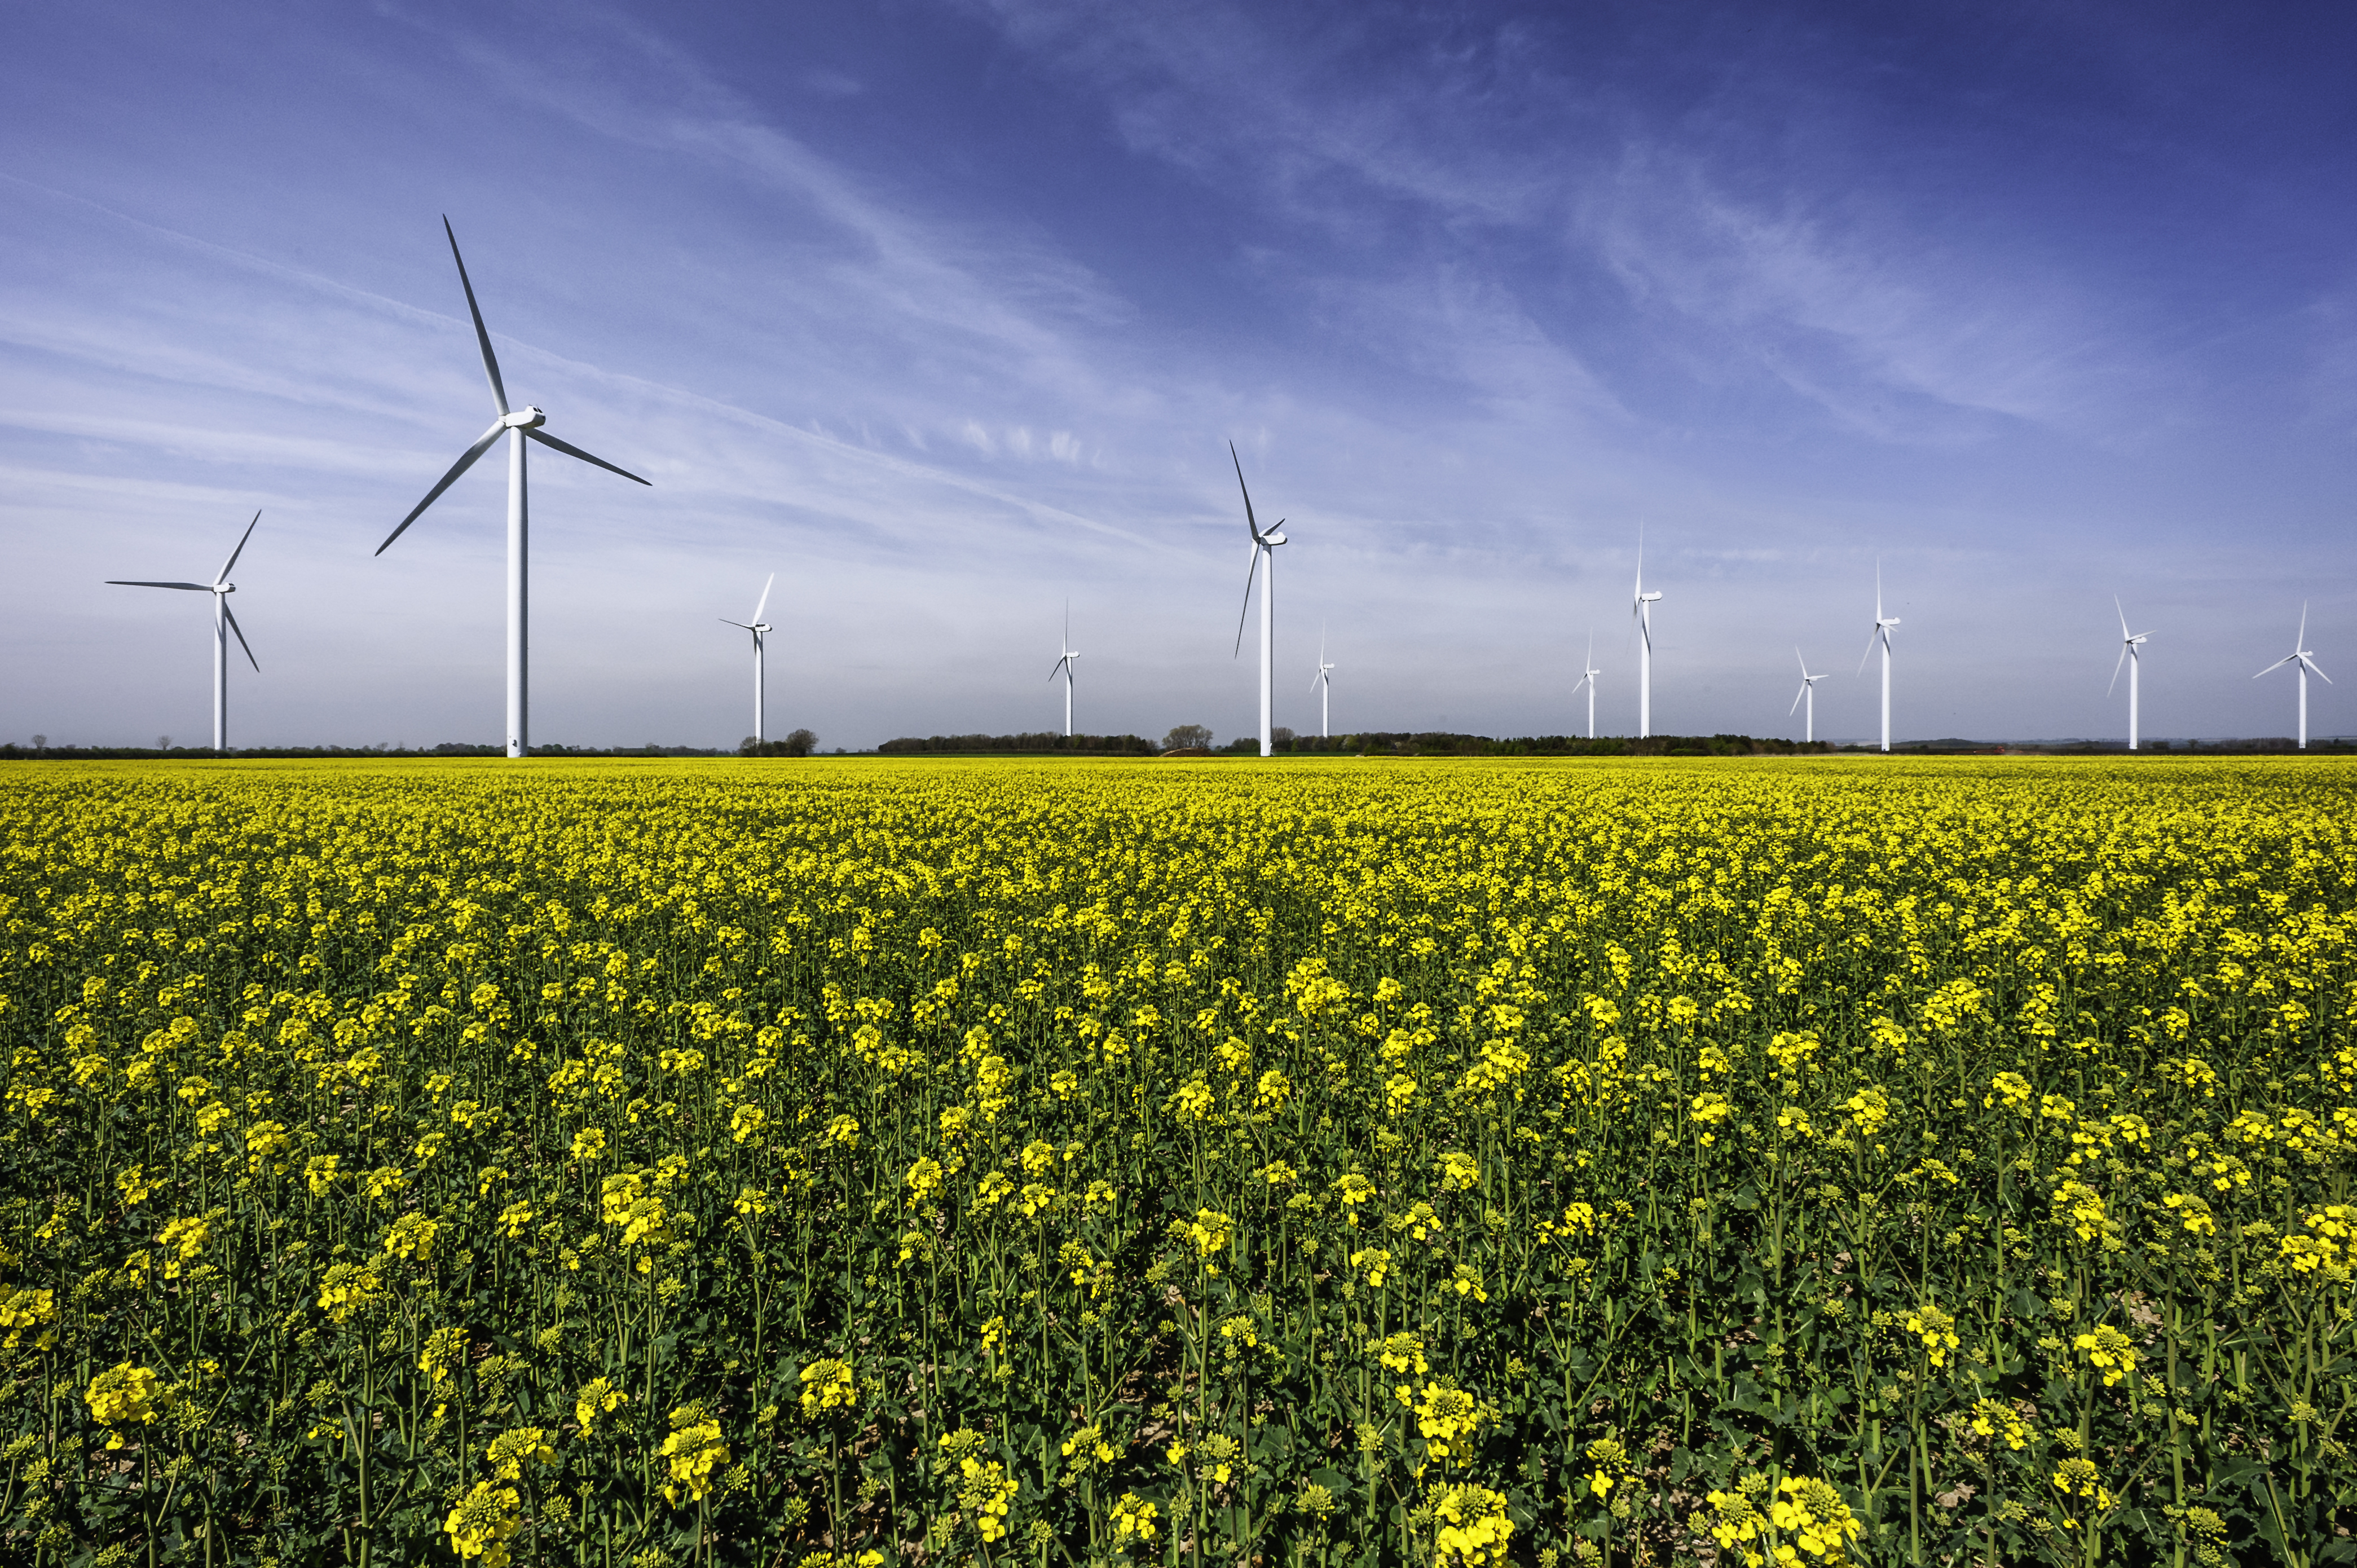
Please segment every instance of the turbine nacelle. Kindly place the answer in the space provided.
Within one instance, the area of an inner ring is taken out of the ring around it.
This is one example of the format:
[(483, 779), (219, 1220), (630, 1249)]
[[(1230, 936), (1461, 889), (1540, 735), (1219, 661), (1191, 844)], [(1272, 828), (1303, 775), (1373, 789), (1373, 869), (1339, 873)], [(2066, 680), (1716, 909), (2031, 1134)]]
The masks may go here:
[(1640, 604), (1648, 604), (1660, 601), (1664, 596), (1659, 591), (1649, 593), (1641, 593), (1636, 596), (1636, 602)]
[(504, 413), (499, 421), (501, 427), (528, 430), (538, 428), (545, 424), (547, 417), (543, 410), (536, 406), (528, 406), (523, 409)]

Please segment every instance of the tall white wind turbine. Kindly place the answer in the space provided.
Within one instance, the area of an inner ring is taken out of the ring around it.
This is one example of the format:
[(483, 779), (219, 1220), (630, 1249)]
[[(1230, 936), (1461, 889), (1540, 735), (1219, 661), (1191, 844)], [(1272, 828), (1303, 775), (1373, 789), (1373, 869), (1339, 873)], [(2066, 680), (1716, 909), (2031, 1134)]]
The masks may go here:
[[(1813, 742), (1813, 683), (1828, 677), (1824, 674), (1812, 674), (1806, 671), (1805, 660), (1796, 647), (1796, 659), (1800, 664), (1802, 683), (1792, 706), (1798, 709), (1805, 701), (1807, 711), (1804, 719), (1804, 742)], [(1788, 708), (1788, 718), (1792, 710)]]
[(1899, 618), (1887, 618), (1883, 611), (1879, 566), (1878, 562), (1875, 622), (1867, 650), (1861, 660), (1859, 673), (1863, 673), (1867, 660), (1872, 656), (1878, 641), (1881, 651), (1881, 725), (1880, 749), (1887, 754), (1890, 749), (1889, 693), (1890, 667), (1890, 629), (1901, 624)]
[(1064, 633), (1060, 642), (1061, 653), (1049, 678), (1051, 682), (1060, 673), (1064, 680), (1064, 735), (1068, 739), (1073, 736), (1073, 686), (1079, 650), (1070, 648), (1069, 600), (1066, 607)]
[(1575, 685), (1575, 695), (1585, 687), (1587, 700), (1587, 739), (1596, 739), (1595, 706), (1598, 677), (1602, 672), (1592, 665), (1593, 647), (1593, 630), (1588, 637), (1587, 652), (1584, 660), (1582, 680)]
[(1239, 460), (1231, 442), (1232, 460), (1235, 465), (1252, 540), (1252, 548), (1243, 607), (1237, 636), (1236, 651), (1240, 657), (1242, 635), (1250, 611), (1254, 576), (1265, 557), (1267, 570), (1262, 585), (1261, 607), (1260, 755), (1265, 758), (1273, 753), (1272, 736), (1274, 612), (1274, 551), (1287, 542), (1282, 529), (1284, 519), (1265, 533), (1258, 529)]
[(2305, 648), (2305, 622), (2308, 607), (2304, 601), (2299, 629), (2293, 652), (2259, 672), (2255, 679), (2288, 664), (2296, 667), (2298, 677), (2298, 746), (2299, 749), (2306, 749), (2308, 704), (2307, 676), (2311, 671), (2330, 684), (2330, 678), (2315, 661), (2311, 652)]
[(773, 628), (762, 619), (767, 601), (774, 583), (774, 571), (766, 582), (750, 623), (737, 623), (717, 617), (722, 622), (748, 631), (752, 636), (754, 683), (753, 713), (754, 718), (753, 738), (758, 745), (765, 740), (765, 634)]
[(1330, 736), (1329, 715), (1330, 672), (1338, 667), (1325, 659), (1325, 628), (1322, 623), (1319, 650), (1319, 660), (1311, 686), (1320, 695), (1321, 739)]
[(227, 666), (226, 649), (228, 636), (233, 632), (258, 675), (260, 669), (228, 604), (228, 596), (237, 590), (229, 576), (257, 523), (259, 510), (211, 584), (174, 581), (109, 580), (109, 585), (134, 585), (210, 593), (214, 599), (214, 690), (212, 748), (217, 755), (226, 752)]
[(1642, 534), (1641, 530), (1632, 618), (1639, 641), (1640, 672), (1640, 695), (1639, 738), (1650, 736), (1650, 607), (1664, 596), (1658, 591), (1648, 594), (1643, 590), (1641, 571)]
[(2115, 609), (2120, 618), (2123, 644), (2106, 695), (2115, 689), (2122, 663), (2126, 663), (2129, 677), (2128, 749), (2132, 752), (2138, 750), (2139, 738), (2138, 728), (2139, 713), (2138, 671), (2140, 648), (2148, 639), (2150, 633), (2131, 633), (2125, 618), (2124, 609), (2115, 595)]
[(465, 293), (497, 414), (496, 422), (458, 459), (375, 552), (379, 555), (504, 435), (509, 438), (506, 686), (507, 756), (519, 758), (528, 753), (528, 527), (525, 442), (529, 439), (646, 486), (651, 482), (558, 439), (544, 430), (545, 413), (535, 405), (511, 412), (492, 348), (447, 216), (446, 230)]

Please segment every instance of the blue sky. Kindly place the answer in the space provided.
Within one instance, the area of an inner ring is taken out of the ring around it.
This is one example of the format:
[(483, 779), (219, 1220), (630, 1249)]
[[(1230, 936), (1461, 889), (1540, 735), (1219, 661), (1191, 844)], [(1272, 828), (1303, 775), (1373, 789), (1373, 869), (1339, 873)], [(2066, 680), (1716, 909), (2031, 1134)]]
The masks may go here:
[(487, 461), (380, 558), (369, 553), (490, 417), (440, 215), (455, 222), (514, 399), (547, 408), (551, 431), (652, 479), (646, 489), (552, 456), (533, 466), (533, 738), (583, 744), (732, 744), (750, 728), (744, 617), (773, 570), (770, 723), (856, 747), (903, 734), (1052, 727), (1061, 701), (1046, 679), (1070, 597), (1083, 730), (1250, 729), (1257, 671), (1231, 655), (1247, 552), (1224, 443), (1236, 442), (1264, 518), (1281, 516), (1277, 723), (1315, 729), (1308, 680), (1325, 628), (1337, 728), (1565, 733), (1585, 722), (1572, 688), (1592, 628), (1607, 734), (1635, 727), (1629, 605), (1641, 527), (1656, 607), (1654, 728), (1796, 735), (1794, 645), (1819, 669), (1819, 735), (1869, 735), (1876, 690), (1860, 675), (1878, 558), (1898, 631), (1893, 725), (1900, 737), (2124, 736), (2114, 594), (2143, 631), (2147, 736), (2287, 734), (2292, 682), (2250, 675), (2290, 650), (2302, 603), (2330, 686), (2310, 687), (2314, 733), (2357, 732), (2357, 228), (2348, 193), (2357, 12), (2297, 5), (1161, 5), (867, 0), (770, 6), (48, 6), (18, 15), (0, 66), (0, 502), (16, 567), (0, 737), (97, 744), (205, 737), (210, 628), (198, 597), (102, 586), (110, 576), (209, 577), (255, 507), (264, 512), (233, 601), (264, 669), (231, 676), (234, 744), (493, 742), (500, 732), (502, 473)]

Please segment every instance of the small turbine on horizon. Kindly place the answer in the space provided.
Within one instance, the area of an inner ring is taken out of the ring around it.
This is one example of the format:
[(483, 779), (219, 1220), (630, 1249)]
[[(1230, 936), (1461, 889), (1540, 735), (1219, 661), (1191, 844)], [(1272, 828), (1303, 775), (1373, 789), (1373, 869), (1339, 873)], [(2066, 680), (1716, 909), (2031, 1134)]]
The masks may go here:
[(1646, 593), (1642, 586), (1642, 532), (1641, 528), (1632, 616), (1632, 621), (1639, 639), (1640, 670), (1640, 693), (1639, 738), (1650, 736), (1650, 667), (1651, 661), (1650, 607), (1663, 597), (1661, 592)]
[(1329, 708), (1330, 694), (1330, 672), (1338, 667), (1325, 659), (1326, 628), (1322, 622), (1319, 650), (1319, 660), (1310, 686), (1320, 695), (1321, 738), (1329, 738), (1330, 732)]
[(1235, 464), (1252, 541), (1252, 552), (1243, 613), (1240, 618), (1235, 653), (1240, 656), (1242, 636), (1250, 610), (1254, 575), (1265, 557), (1268, 566), (1262, 587), (1259, 754), (1267, 758), (1273, 752), (1272, 735), (1274, 625), (1274, 551), (1287, 542), (1283, 529), (1284, 519), (1265, 533), (1258, 528), (1239, 462), (1231, 441), (1232, 462)]
[(229, 576), (255, 527), (260, 514), (259, 510), (211, 584), (174, 581), (108, 580), (109, 585), (133, 585), (210, 593), (214, 599), (214, 691), (212, 749), (217, 756), (226, 752), (227, 667), (226, 650), (228, 636), (233, 632), (258, 675), (259, 667), (228, 604), (228, 596), (237, 590)]
[(1900, 624), (1900, 618), (1887, 618), (1883, 611), (1880, 573), (1878, 560), (1875, 620), (1866, 652), (1862, 657), (1858, 672), (1862, 675), (1867, 659), (1872, 656), (1878, 641), (1881, 651), (1881, 688), (1880, 700), (1881, 720), (1880, 748), (1885, 754), (1890, 750), (1889, 693), (1891, 650), (1889, 630)]
[(2304, 600), (2299, 630), (2293, 652), (2255, 675), (2254, 680), (2288, 664), (2296, 667), (2298, 677), (2298, 748), (2306, 749), (2308, 705), (2307, 676), (2311, 671), (2330, 684), (2330, 678), (2315, 661), (2311, 652), (2305, 648), (2305, 623), (2308, 607)]
[(2138, 670), (2141, 648), (2151, 633), (2130, 633), (2119, 599), (2115, 596), (2115, 609), (2120, 618), (2123, 644), (2106, 695), (2115, 689), (2122, 663), (2126, 664), (2129, 674), (2128, 750), (2134, 752), (2138, 749), (2139, 738), (2138, 726), (2139, 715)]
[[(1806, 670), (1805, 660), (1796, 646), (1796, 659), (1800, 664), (1802, 683), (1793, 703), (1793, 708), (1799, 708), (1805, 700), (1807, 710), (1804, 719), (1804, 742), (1813, 742), (1813, 684), (1828, 676), (1823, 674), (1812, 674)], [(1789, 717), (1793, 709), (1787, 709)]]
[(1591, 629), (1587, 643), (1587, 652), (1584, 660), (1582, 680), (1574, 686), (1575, 696), (1583, 688), (1587, 690), (1587, 739), (1596, 739), (1595, 706), (1597, 689), (1597, 677), (1602, 672), (1592, 665), (1593, 647), (1593, 633)]
[(507, 522), (508, 613), (506, 659), (507, 756), (519, 758), (528, 753), (528, 521), (525, 445), (527, 438), (645, 486), (651, 482), (551, 435), (544, 430), (545, 413), (535, 405), (511, 412), (493, 350), (447, 216), (446, 231), (461, 280), (497, 414), (496, 422), (459, 458), (376, 550), (379, 555), (504, 435), (510, 440)]
[(776, 576), (773, 572), (767, 580), (750, 623), (737, 623), (719, 617), (721, 623), (735, 626), (750, 632), (753, 643), (754, 693), (753, 702), (754, 723), (753, 736), (757, 746), (765, 740), (765, 635), (773, 628), (761, 618)]
[(1073, 685), (1079, 650), (1070, 648), (1069, 599), (1066, 606), (1064, 632), (1060, 642), (1061, 653), (1049, 678), (1052, 682), (1060, 672), (1064, 679), (1064, 735), (1068, 739), (1073, 736)]

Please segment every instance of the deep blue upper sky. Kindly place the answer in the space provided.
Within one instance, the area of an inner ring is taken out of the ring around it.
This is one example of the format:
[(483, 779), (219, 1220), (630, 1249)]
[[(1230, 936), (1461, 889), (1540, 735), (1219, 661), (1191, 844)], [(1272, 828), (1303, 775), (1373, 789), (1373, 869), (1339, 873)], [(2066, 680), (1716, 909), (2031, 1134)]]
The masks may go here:
[[(2290, 649), (2303, 600), (2322, 665), (2357, 667), (2349, 520), (2357, 482), (2357, 229), (2349, 198), (2357, 12), (2313, 6), (1105, 5), (869, 2), (788, 7), (78, 5), (21, 14), (0, 65), (0, 499), (17, 562), (0, 736), (99, 743), (204, 737), (209, 633), (200, 599), (100, 585), (109, 576), (210, 576), (253, 509), (264, 509), (235, 602), (265, 671), (232, 679), (235, 742), (493, 740), (500, 730), (501, 474), (487, 462), (379, 559), (369, 553), (490, 415), (438, 216), (456, 224), (514, 398), (548, 408), (553, 431), (655, 480), (650, 491), (554, 457), (534, 466), (534, 738), (728, 744), (750, 727), (741, 618), (775, 570), (770, 723), (859, 746), (899, 734), (1049, 727), (1061, 710), (1045, 678), (1070, 597), (1085, 730), (1248, 729), (1255, 672), (1231, 655), (1247, 551), (1223, 444), (1238, 444), (1265, 517), (1282, 516), (1278, 722), (1314, 728), (1308, 681), (1325, 628), (1338, 728), (1563, 732), (1585, 721), (1571, 691), (1592, 628), (1608, 733), (1635, 725), (1628, 604), (1641, 526), (1656, 607), (1655, 728), (1793, 734), (1794, 645), (1819, 669), (1819, 734), (1867, 735), (1875, 692), (1857, 669), (1879, 561), (1899, 630), (1893, 714), (1900, 736), (2123, 735), (2114, 594), (2143, 631), (2147, 735), (2287, 733), (2292, 682), (2250, 675)], [(2314, 686), (2312, 729), (2357, 732), (2357, 692)]]

